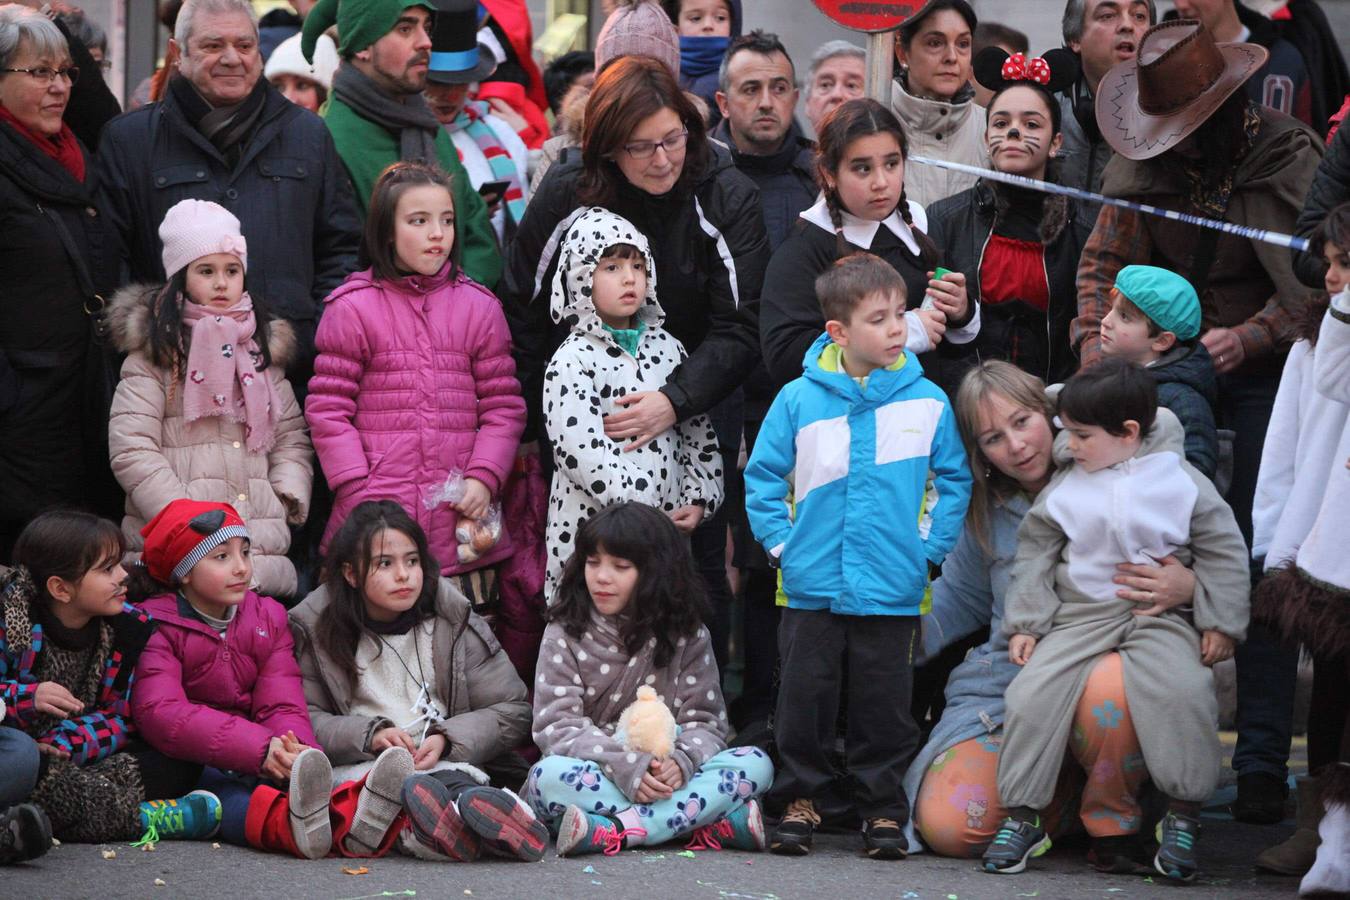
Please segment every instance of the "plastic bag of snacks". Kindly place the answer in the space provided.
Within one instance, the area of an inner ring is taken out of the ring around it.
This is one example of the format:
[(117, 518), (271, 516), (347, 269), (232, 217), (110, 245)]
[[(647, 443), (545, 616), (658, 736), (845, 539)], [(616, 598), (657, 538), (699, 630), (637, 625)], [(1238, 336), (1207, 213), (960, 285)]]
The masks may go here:
[[(499, 504), (492, 502), (481, 519), (472, 519), (461, 515), (456, 526), (457, 552), (458, 562), (462, 564), (474, 562), (498, 544), (501, 538), (502, 530), (501, 512)], [(430, 486), (425, 493), (424, 504), (428, 510), (443, 504), (455, 505), (463, 499), (465, 488), (463, 471), (453, 468), (443, 483)]]

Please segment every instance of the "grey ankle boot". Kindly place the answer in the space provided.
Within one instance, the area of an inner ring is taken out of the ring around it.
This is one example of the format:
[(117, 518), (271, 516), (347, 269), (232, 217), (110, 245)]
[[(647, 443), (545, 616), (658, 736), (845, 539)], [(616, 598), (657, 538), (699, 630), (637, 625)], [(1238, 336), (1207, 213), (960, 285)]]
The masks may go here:
[(1254, 863), (1258, 868), (1284, 875), (1302, 876), (1312, 867), (1320, 841), (1318, 827), (1325, 808), (1320, 799), (1318, 778), (1310, 776), (1296, 778), (1297, 812), (1296, 820), (1297, 828), (1293, 835), (1282, 843), (1269, 848), (1258, 855)]

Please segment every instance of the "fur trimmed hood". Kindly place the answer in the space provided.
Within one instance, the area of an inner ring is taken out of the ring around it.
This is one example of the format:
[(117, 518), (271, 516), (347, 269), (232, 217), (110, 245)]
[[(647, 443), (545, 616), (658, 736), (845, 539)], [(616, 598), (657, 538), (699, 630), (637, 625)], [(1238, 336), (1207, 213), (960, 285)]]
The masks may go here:
[[(139, 283), (127, 285), (114, 293), (108, 304), (106, 316), (112, 342), (119, 351), (128, 354), (138, 352), (150, 357), (150, 316), (153, 303), (164, 285)], [(294, 359), (297, 351), (297, 339), (292, 325), (284, 319), (272, 318), (268, 322), (268, 346), (272, 364), (283, 369)]]

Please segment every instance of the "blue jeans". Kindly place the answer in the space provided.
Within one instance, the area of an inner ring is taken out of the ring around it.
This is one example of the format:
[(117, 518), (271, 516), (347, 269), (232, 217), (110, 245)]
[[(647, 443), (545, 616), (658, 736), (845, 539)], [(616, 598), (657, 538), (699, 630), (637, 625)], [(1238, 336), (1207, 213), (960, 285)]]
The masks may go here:
[[(1281, 645), (1267, 629), (1253, 624), (1244, 643), (1236, 649), (1237, 740), (1231, 766), (1240, 775), (1264, 773), (1286, 780), (1293, 728), (1293, 712), (1298, 656), (1297, 650)], [(1252, 504), (1267, 427), (1279, 381), (1278, 375), (1228, 375), (1220, 378), (1216, 412), (1220, 426), (1234, 430), (1234, 470), (1228, 500), (1249, 548), (1252, 540)]]
[(773, 779), (773, 764), (764, 752), (754, 747), (738, 747), (723, 751), (705, 762), (682, 788), (674, 792), (671, 798), (650, 804), (635, 804), (601, 773), (598, 765), (587, 760), (558, 756), (547, 756), (534, 765), (526, 785), (525, 796), (539, 818), (556, 837), (559, 822), (568, 805), (577, 805), (586, 811), (612, 815), (634, 806), (647, 832), (644, 844), (653, 846), (692, 832), (699, 827), (715, 823), (740, 806), (765, 793)]
[(20, 803), (28, 798), (36, 785), (40, 766), (40, 755), (35, 741), (24, 732), (8, 727), (0, 727), (0, 808)]

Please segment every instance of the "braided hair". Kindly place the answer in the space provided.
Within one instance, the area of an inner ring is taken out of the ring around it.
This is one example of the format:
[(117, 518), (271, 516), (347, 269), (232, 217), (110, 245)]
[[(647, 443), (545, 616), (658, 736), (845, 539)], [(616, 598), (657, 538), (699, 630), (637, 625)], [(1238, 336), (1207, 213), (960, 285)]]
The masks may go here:
[[(874, 99), (854, 99), (839, 105), (823, 119), (818, 128), (816, 164), (816, 180), (823, 194), (836, 235), (837, 256), (842, 257), (853, 252), (843, 236), (842, 204), (836, 187), (830, 186), (830, 177), (836, 178), (850, 145), (857, 139), (883, 133), (892, 135), (898, 143), (902, 159), (908, 158), (908, 141), (901, 123), (891, 111)], [(919, 247), (922, 265), (929, 270), (937, 266), (940, 256), (937, 247), (925, 233), (915, 227), (903, 185), (897, 207), (901, 218), (910, 229)]]

